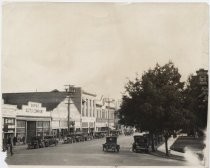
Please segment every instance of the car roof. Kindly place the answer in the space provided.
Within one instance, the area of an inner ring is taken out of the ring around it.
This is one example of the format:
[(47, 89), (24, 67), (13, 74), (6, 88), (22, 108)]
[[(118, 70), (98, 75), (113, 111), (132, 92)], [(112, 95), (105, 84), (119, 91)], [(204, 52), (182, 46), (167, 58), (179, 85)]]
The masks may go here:
[(117, 138), (117, 136), (108, 136), (105, 138)]

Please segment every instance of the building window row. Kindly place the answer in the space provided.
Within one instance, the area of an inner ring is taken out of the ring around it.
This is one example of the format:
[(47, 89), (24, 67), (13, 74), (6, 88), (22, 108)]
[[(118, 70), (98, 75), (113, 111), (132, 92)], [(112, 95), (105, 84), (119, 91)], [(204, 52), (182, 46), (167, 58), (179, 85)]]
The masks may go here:
[(82, 116), (91, 117), (95, 117), (95, 101), (90, 99), (86, 99), (84, 103), (82, 105)]

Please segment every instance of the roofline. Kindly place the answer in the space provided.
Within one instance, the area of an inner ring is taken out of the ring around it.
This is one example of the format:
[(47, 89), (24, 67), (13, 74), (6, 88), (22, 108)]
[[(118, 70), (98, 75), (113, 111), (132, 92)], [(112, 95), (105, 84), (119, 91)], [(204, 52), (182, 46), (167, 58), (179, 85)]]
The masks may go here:
[(87, 92), (83, 90), (82, 89), (82, 94), (84, 94), (96, 97), (98, 95), (91, 93)]
[[(58, 92), (53, 92), (53, 90), (51, 91), (42, 91), (38, 92), (36, 91), (22, 92), (11, 92), (1, 93), (4, 94), (21, 94), (34, 93), (66, 93), (66, 91), (59, 91), (58, 89)], [(75, 87), (75, 89), (81, 89), (81, 87)], [(54, 88), (54, 90), (55, 90), (55, 89)]]

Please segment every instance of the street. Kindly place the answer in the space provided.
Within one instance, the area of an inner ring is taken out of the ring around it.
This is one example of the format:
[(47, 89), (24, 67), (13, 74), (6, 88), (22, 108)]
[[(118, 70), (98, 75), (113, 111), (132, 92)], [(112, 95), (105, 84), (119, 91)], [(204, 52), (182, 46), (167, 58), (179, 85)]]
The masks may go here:
[(102, 152), (102, 145), (105, 141), (105, 138), (101, 139), (96, 139), (89, 141), (71, 144), (59, 144), (56, 146), (48, 147), (44, 148), (27, 150), (26, 148), (15, 147), (13, 156), (8, 155), (6, 160), (7, 164), (12, 165), (61, 165), (84, 166), (113, 166), (117, 165), (122, 166), (182, 166), (186, 165), (184, 161), (173, 160), (151, 155), (152, 154), (138, 153), (133, 153), (131, 150), (131, 145), (133, 141), (133, 136), (127, 136), (121, 135), (118, 139), (118, 143), (120, 146), (120, 153), (108, 152)]

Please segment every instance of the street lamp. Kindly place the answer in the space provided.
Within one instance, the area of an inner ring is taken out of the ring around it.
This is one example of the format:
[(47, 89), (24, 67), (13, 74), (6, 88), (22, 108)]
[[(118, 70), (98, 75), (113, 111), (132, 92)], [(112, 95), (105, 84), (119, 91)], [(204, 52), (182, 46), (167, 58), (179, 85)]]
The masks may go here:
[(76, 87), (75, 89), (73, 85), (65, 85), (66, 89), (65, 87), (65, 90), (68, 95), (67, 98), (68, 96), (68, 102), (66, 104), (68, 105), (67, 109), (68, 107), (68, 124), (67, 122), (68, 128), (68, 135), (70, 132), (70, 109), (71, 99), (71, 95), (76, 92)]

